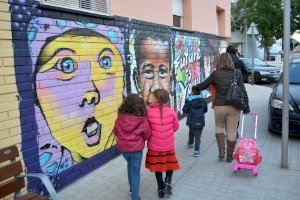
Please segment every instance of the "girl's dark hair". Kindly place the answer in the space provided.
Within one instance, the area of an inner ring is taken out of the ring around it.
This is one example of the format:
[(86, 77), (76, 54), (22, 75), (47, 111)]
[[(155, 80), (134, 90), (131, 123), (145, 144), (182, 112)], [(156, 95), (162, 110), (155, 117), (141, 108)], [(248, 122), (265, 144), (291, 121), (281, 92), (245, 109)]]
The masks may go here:
[(128, 94), (128, 95), (123, 102), (118, 111), (119, 114), (124, 114), (136, 116), (140, 117), (144, 117), (147, 116), (147, 109), (143, 99), (137, 94)]
[(157, 102), (158, 102), (160, 110), (160, 115), (161, 121), (163, 124), (162, 120), (163, 116), (163, 104), (170, 102), (168, 101), (170, 100), (168, 91), (167, 91), (163, 89), (158, 89), (154, 91), (154, 97), (155, 97)]
[(194, 95), (200, 95), (200, 91), (197, 86), (193, 86), (192, 89), (193, 96)]

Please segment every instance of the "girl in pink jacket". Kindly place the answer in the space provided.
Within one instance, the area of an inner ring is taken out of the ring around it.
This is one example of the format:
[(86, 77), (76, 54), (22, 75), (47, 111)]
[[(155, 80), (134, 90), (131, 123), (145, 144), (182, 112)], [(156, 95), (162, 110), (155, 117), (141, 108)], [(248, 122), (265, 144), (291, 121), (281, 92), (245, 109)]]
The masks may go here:
[(143, 150), (145, 145), (145, 141), (149, 139), (151, 135), (151, 129), (147, 117), (147, 110), (143, 99), (136, 94), (129, 94), (119, 109), (118, 113), (118, 117), (115, 123), (114, 132), (117, 138), (117, 147), (121, 152), (127, 163), (128, 175), (128, 179), (130, 187), (130, 191), (132, 192), (132, 200), (139, 200), (140, 174), (140, 168), (143, 154)]
[[(174, 145), (174, 133), (179, 129), (179, 124), (176, 112), (168, 106), (169, 98), (169, 93), (165, 90), (159, 89), (154, 91), (154, 103), (150, 107), (148, 111), (148, 119), (152, 130), (152, 134), (147, 144), (148, 146), (148, 151), (146, 157), (146, 166), (151, 172), (155, 172), (157, 182), (158, 186), (158, 194), (159, 198), (163, 198), (165, 194), (171, 195), (172, 193), (171, 182), (173, 171), (180, 168), (178, 161), (175, 154)], [(163, 172), (166, 172), (165, 182), (163, 182)]]

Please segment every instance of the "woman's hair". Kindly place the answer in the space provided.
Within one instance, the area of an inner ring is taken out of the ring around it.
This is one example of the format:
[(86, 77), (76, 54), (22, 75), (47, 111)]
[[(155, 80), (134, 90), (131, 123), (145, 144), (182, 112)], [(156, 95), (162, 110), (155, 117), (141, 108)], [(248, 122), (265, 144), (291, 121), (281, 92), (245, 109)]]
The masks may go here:
[(192, 89), (193, 96), (194, 95), (200, 95), (200, 91), (197, 86), (193, 86)]
[(128, 95), (123, 102), (118, 111), (119, 114), (124, 114), (136, 116), (140, 117), (144, 117), (147, 116), (147, 109), (143, 99), (137, 94), (128, 94)]
[(233, 45), (229, 45), (226, 50), (227, 53), (234, 54), (236, 55), (236, 50)]
[(160, 113), (161, 122), (164, 123), (162, 122), (163, 114), (163, 104), (170, 102), (168, 101), (170, 100), (168, 91), (167, 91), (163, 89), (158, 89), (154, 91), (154, 96), (156, 100), (159, 105)]
[(217, 66), (218, 66), (219, 69), (230, 68), (234, 68), (234, 64), (229, 53), (222, 53), (219, 57)]

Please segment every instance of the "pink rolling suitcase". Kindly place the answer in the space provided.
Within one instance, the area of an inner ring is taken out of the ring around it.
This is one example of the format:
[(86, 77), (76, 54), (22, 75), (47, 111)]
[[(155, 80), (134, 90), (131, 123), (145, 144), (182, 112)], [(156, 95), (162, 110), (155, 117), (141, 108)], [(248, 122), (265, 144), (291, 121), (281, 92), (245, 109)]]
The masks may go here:
[(234, 154), (234, 157), (235, 161), (232, 167), (234, 171), (235, 172), (236, 172), (241, 169), (251, 170), (254, 175), (257, 176), (258, 172), (258, 166), (259, 164), (262, 160), (256, 141), (257, 130), (257, 126), (258, 114), (256, 113), (250, 113), (250, 117), (254, 118), (255, 124), (254, 138), (247, 138), (243, 137), (244, 127), (244, 123), (245, 115), (242, 115), (241, 134), (241, 136), (239, 144)]

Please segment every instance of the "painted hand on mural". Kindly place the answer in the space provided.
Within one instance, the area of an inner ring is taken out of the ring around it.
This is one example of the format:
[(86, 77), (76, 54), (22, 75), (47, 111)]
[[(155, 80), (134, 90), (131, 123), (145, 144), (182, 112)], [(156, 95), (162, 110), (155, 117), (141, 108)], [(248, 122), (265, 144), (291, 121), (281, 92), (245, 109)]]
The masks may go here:
[[(47, 143), (43, 132), (39, 131), (39, 145), (40, 165), (44, 173), (52, 175), (60, 172), (111, 147), (116, 142), (113, 133), (112, 135), (113, 124), (117, 116), (117, 108), (120, 106), (123, 94), (124, 85), (123, 78), (123, 51), (120, 47), (123, 41), (118, 29), (105, 26), (100, 26), (91, 23), (87, 23), (56, 20), (56, 26), (50, 27), (46, 30), (43, 28), (46, 24), (50, 24), (51, 20), (44, 18), (37, 18), (31, 24), (29, 37), (29, 41), (31, 49), (32, 60), (35, 65), (35, 86), (37, 98), (36, 111), (36, 117), (41, 120), (37, 122), (39, 129), (46, 123), (49, 130), (47, 137), (54, 138)], [(53, 35), (54, 31), (58, 33)], [(38, 47), (38, 53), (35, 51)], [(63, 154), (69, 154), (69, 157)]]
[(49, 175), (54, 175), (59, 173), (73, 166), (74, 164), (70, 152), (63, 147), (53, 138), (51, 134), (43, 134), (45, 135), (40, 135), (39, 140), (39, 160), (40, 166), (43, 172)]

